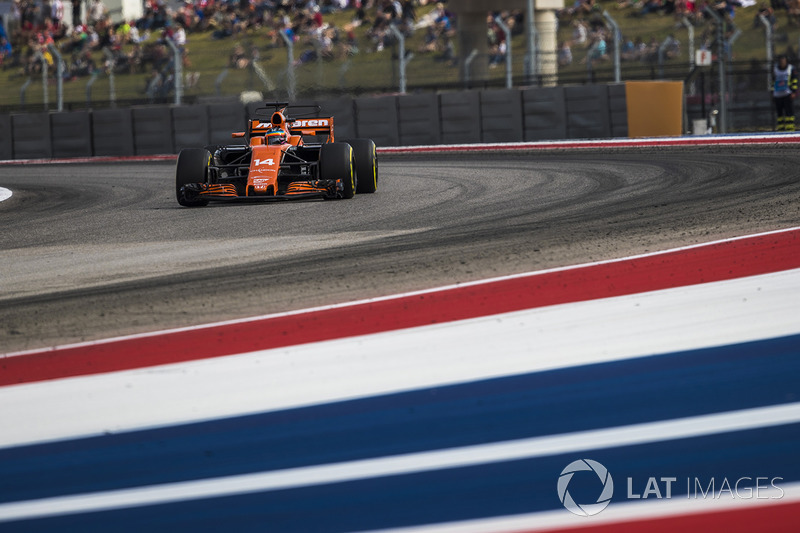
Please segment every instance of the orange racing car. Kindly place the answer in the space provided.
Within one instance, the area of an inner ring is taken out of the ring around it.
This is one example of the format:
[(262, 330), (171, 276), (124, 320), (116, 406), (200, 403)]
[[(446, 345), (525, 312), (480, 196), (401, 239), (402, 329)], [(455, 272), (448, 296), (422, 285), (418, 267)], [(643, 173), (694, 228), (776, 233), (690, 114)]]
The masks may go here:
[(319, 113), (319, 106), (294, 106), (290, 109), (287, 102), (273, 102), (255, 110), (252, 118), (247, 121), (246, 131), (233, 133), (231, 137), (244, 139), (243, 144), (184, 149), (179, 154), (176, 166), (176, 195), (179, 204), (188, 207), (205, 206), (211, 201), (262, 201), (318, 198), (329, 199), (350, 199), (357, 193), (372, 193), (376, 191), (378, 180), (378, 167), (375, 143), (369, 139), (355, 139), (342, 142), (335, 142), (333, 117), (321, 118), (308, 118)]

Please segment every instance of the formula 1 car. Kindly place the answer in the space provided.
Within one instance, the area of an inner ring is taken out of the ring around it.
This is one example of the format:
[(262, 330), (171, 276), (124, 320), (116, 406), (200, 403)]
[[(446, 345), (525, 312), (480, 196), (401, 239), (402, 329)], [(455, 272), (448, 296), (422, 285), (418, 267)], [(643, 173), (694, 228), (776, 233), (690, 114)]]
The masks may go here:
[[(294, 106), (289, 110), (288, 102), (272, 102), (256, 110), (247, 122), (246, 131), (233, 133), (232, 138), (244, 138), (243, 144), (184, 149), (179, 154), (176, 167), (176, 194), (179, 205), (190, 207), (205, 206), (211, 201), (267, 201), (318, 198), (329, 199), (350, 199), (357, 193), (374, 193), (378, 183), (378, 167), (375, 143), (369, 139), (357, 139), (335, 143), (333, 117), (321, 118), (302, 118), (318, 114), (319, 106)], [(296, 109), (307, 111), (294, 114)]]

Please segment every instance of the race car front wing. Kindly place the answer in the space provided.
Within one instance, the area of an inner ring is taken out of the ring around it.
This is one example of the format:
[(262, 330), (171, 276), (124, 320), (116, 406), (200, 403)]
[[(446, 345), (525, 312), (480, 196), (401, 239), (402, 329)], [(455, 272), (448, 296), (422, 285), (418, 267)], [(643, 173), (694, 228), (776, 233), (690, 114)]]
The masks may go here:
[(198, 199), (228, 201), (276, 201), (321, 198), (329, 199), (342, 198), (344, 186), (341, 180), (314, 180), (312, 181), (301, 181), (289, 183), (285, 191), (280, 191), (276, 195), (271, 189), (262, 194), (248, 189), (246, 195), (240, 195), (235, 185), (231, 184), (188, 183), (181, 188), (181, 194), (187, 201), (193, 201)]

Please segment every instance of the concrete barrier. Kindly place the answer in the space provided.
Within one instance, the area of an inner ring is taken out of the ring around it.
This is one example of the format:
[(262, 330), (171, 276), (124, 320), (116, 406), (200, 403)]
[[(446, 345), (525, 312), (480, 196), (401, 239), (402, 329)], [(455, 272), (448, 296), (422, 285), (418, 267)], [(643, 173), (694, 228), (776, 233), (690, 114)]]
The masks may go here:
[(82, 157), (90, 157), (92, 153), (92, 138), (90, 113), (86, 111), (55, 113), (50, 115), (52, 151), (52, 155), (57, 158)]
[(169, 154), (174, 152), (171, 115), (165, 107), (139, 107), (132, 109), (134, 140), (135, 154), (141, 155)]
[(91, 116), (93, 151), (94, 156), (131, 156), (135, 154), (134, 145), (132, 114), (130, 108), (116, 108), (112, 109), (93, 110)]
[(441, 139), (443, 144), (481, 143), (480, 98), (479, 93), (475, 91), (465, 92), (444, 93), (439, 96), (441, 120)]
[(11, 120), (11, 115), (0, 115), (0, 160), (9, 160), (13, 159), (13, 140)]
[(563, 87), (552, 87), (550, 88), (535, 88), (522, 91), (523, 140), (530, 141), (565, 139), (567, 135), (566, 101)]
[(609, 105), (608, 86), (602, 85), (565, 87), (566, 110), (567, 116), (567, 138), (573, 139), (588, 138), (607, 138), (611, 136)]
[(176, 152), (180, 152), (183, 148), (200, 148), (209, 144), (208, 111), (206, 105), (193, 105), (191, 106), (175, 106), (171, 108), (171, 113), (173, 137), (173, 145)]
[(481, 136), (483, 142), (520, 142), (523, 138), (523, 124), (521, 92), (516, 89), (481, 91), (480, 96), (481, 126), (482, 131)]
[(11, 129), (13, 137), (13, 151), (15, 159), (28, 159), (51, 158), (52, 153), (50, 119), (49, 112), (28, 114), (11, 115)]
[[(397, 97), (393, 96), (375, 98), (359, 98), (355, 99), (356, 115), (356, 133), (357, 137), (373, 139), (377, 146), (397, 146), (399, 142), (397, 102)], [(341, 134), (337, 135), (344, 138)]]
[(441, 134), (439, 118), (439, 100), (437, 94), (420, 94), (418, 95), (407, 95), (399, 96), (397, 101), (399, 140), (401, 146), (426, 145), (435, 145), (441, 143)]

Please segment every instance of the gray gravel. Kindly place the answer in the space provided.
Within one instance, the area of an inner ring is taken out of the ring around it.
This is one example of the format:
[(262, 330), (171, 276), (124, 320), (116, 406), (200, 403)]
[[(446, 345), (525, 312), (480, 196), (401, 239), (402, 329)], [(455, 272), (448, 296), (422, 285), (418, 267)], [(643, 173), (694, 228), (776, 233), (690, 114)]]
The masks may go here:
[(381, 157), (379, 192), (350, 200), (259, 204), (220, 204), (198, 209), (179, 208), (174, 198), (173, 163), (18, 166), (0, 168), (0, 185), (15, 192), (0, 207), (0, 349), (0, 353), (329, 304), (521, 272), (626, 256), (739, 235), (800, 225), (800, 154), (794, 149), (759, 146), (705, 149), (617, 150), (490, 155), (474, 154)]

